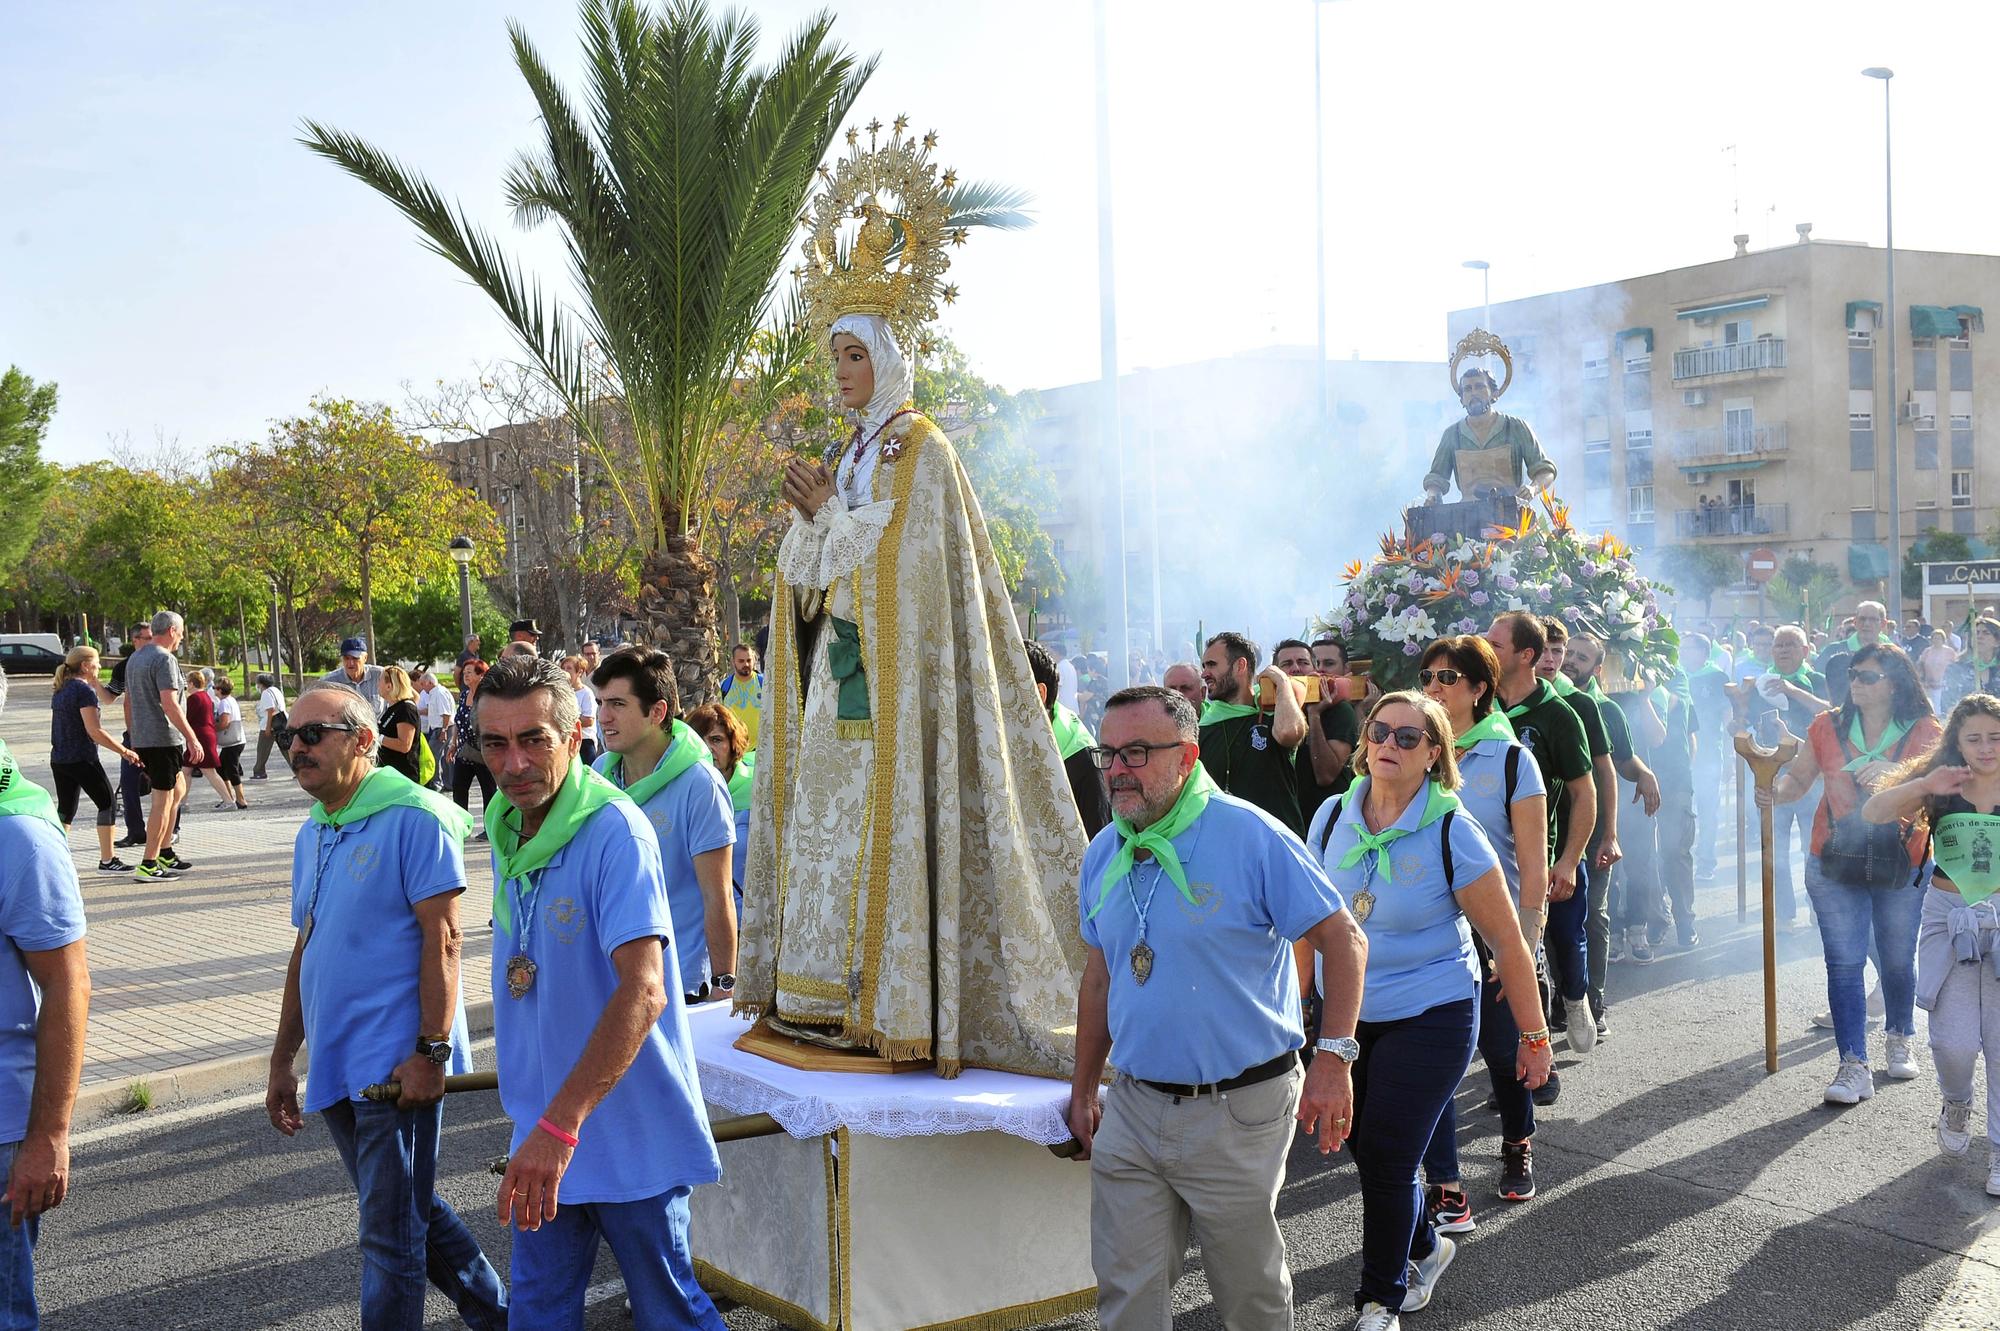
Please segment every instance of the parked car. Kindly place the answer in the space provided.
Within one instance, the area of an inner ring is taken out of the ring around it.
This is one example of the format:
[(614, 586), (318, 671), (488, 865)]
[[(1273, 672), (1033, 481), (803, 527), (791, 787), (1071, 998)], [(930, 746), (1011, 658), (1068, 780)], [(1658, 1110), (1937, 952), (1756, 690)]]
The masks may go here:
[(53, 675), (65, 659), (64, 655), (37, 642), (16, 641), (0, 642), (0, 670), (7, 674), (40, 674)]

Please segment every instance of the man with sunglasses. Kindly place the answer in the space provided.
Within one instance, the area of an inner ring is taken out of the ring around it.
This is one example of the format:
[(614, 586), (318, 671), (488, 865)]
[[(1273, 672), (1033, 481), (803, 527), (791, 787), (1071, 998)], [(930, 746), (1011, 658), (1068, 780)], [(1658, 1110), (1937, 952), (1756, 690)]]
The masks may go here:
[[(1094, 839), (1082, 865), (1079, 912), (1088, 957), (1078, 999), (1077, 1053), (1068, 1121), (1092, 1168), (1092, 1258), (1104, 1331), (1153, 1330), (1167, 1323), (1190, 1228), (1199, 1235), (1213, 1298), (1225, 1326), (1277, 1329), (1293, 1326), (1292, 1289), (1275, 1208), (1297, 1124), (1329, 1154), (1347, 1138), (1354, 1094), (1349, 1075), (1367, 945), (1356, 922), (1303, 844), (1267, 812), (1218, 790), (1200, 760), (1197, 715), (1184, 697), (1161, 686), (1137, 686), (1110, 698), (1092, 758), (1108, 779), (1115, 821)], [(1298, 1053), (1305, 1041), (1291, 939), (1303, 939), (1323, 956), (1325, 993), (1316, 1058), (1302, 1075)], [(1101, 1077), (1113, 1047), (1121, 1076), (1100, 1104)]]
[[(296, 931), (267, 1083), (266, 1116), (288, 1138), (301, 1131), (306, 1113), (320, 1113), (357, 1191), (363, 1272), (359, 1326), (413, 1326), (422, 1321), (427, 1280), (452, 1299), (468, 1327), (501, 1331), (508, 1325), (507, 1297), (496, 1271), (463, 1221), (435, 1190), (445, 1073), (468, 1071), (469, 1039), (459, 982), (459, 899), (466, 885), (462, 846), (471, 819), (446, 799), (377, 764), (373, 705), (348, 685), (320, 680), (302, 692), (276, 736), (300, 787), (316, 800), (296, 839), (292, 871), (292, 921)], [(361, 1099), (364, 1086), (394, 1080), (402, 1087), (395, 1103)], [(302, 1043), (311, 1048), (311, 1067), (302, 1105), (294, 1061)]]

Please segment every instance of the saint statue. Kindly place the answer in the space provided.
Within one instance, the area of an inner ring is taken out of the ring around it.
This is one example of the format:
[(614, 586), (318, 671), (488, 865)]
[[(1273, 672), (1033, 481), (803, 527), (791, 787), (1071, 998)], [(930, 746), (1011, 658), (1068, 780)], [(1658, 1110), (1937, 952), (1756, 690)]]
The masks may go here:
[[(793, 460), (782, 487), (795, 512), (778, 554), (759, 756), (752, 802), (735, 1006), (796, 1037), (898, 1060), (930, 1060), (944, 1077), (970, 1066), (1066, 1077), (1074, 1063), (1074, 1005), (1083, 956), (1076, 926), (1078, 877), (1086, 842), (976, 497), (949, 439), (912, 404), (912, 363), (946, 263), (945, 205), (925, 141), (903, 138), (901, 121), (887, 145), (841, 159), (815, 203), (800, 290), (856, 429), (821, 461)], [(853, 219), (861, 224), (844, 250), (839, 233)]]
[[(1494, 411), (1494, 404), (1512, 382), (1511, 354), (1497, 337), (1478, 328), (1459, 341), (1450, 364), (1452, 382), (1467, 416), (1445, 430), (1423, 482), (1426, 504), (1438, 504), (1455, 479), (1462, 499), (1482, 499), (1505, 495), (1530, 503), (1535, 490), (1549, 488), (1557, 470), (1542, 450), (1530, 426), (1520, 418)], [(1477, 364), (1459, 374), (1458, 367), (1467, 357), (1497, 354), (1506, 367), (1506, 381), (1496, 381), (1491, 372)]]

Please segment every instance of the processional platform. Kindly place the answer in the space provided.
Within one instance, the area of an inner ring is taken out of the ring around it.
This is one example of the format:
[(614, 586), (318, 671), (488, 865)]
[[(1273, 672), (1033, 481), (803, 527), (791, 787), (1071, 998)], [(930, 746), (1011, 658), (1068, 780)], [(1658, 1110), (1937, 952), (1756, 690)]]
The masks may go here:
[(1489, 529), (1518, 528), (1523, 508), (1514, 495), (1503, 493), (1448, 503), (1414, 505), (1404, 510), (1406, 542), (1411, 543), (1427, 538), (1449, 539), (1456, 535), (1479, 540)]

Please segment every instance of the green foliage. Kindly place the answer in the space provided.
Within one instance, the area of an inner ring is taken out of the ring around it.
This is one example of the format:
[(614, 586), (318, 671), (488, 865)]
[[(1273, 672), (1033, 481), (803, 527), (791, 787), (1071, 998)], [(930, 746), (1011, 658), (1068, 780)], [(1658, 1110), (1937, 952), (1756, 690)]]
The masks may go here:
[(1973, 555), (1971, 538), (1965, 534), (1931, 529), (1909, 547), (1905, 554), (1901, 571), (1902, 591), (1906, 599), (1920, 598), (1923, 591), (1923, 564), (1927, 562), (1957, 562), (1971, 559)]
[(120, 1108), (120, 1112), (131, 1114), (141, 1114), (151, 1110), (155, 1103), (155, 1095), (150, 1083), (143, 1080), (135, 1080), (128, 1085), (126, 1097)]
[(1766, 586), (1766, 596), (1782, 615), (1782, 621), (1799, 624), (1810, 630), (1813, 626), (1808, 620), (1816, 607), (1822, 612), (1843, 584), (1840, 570), (1831, 564), (1812, 560), (1801, 554), (1793, 554), (1784, 561), (1779, 571)]
[(0, 580), (13, 573), (34, 539), (43, 507), (55, 478), (55, 469), (40, 461), (40, 445), (57, 405), (57, 387), (51, 383), (39, 384), (11, 365), (0, 378), (0, 513), (6, 516), (0, 524)]
[[(425, 664), (454, 662), (462, 648), (460, 601), (456, 574), (448, 577), (427, 578), (407, 597), (384, 600), (375, 607), (381, 661), (414, 661)], [(475, 577), (471, 583), (474, 632), (480, 634), (489, 654), (508, 639), (507, 628), (512, 616), (498, 605), (483, 582)]]
[(1700, 598), (1704, 614), (1709, 611), (1715, 592), (1741, 581), (1744, 569), (1738, 554), (1720, 547), (1709, 545), (1679, 545), (1668, 548), (1660, 556), (1659, 563), (1664, 574), (1685, 596)]

